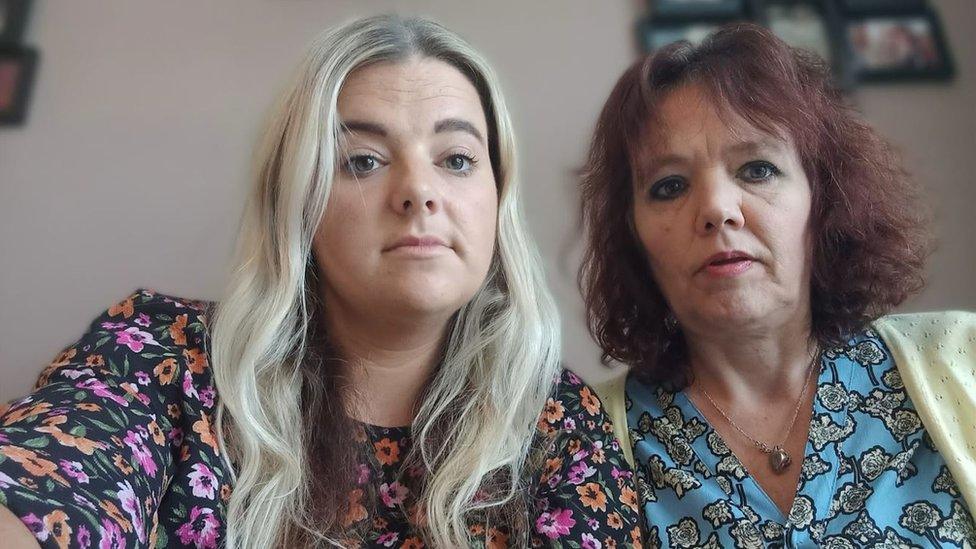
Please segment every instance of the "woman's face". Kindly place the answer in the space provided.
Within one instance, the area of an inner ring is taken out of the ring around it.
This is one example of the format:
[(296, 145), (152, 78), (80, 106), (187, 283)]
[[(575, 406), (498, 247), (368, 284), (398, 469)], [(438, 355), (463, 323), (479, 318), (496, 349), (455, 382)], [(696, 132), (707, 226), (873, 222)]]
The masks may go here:
[(401, 62), (370, 65), (350, 73), (338, 97), (338, 114), (343, 125), (338, 156), (340, 160), (328, 204), (313, 243), (326, 301), (331, 308), (357, 315), (414, 318), (418, 315), (444, 316), (452, 314), (471, 299), (485, 279), (494, 251), (498, 197), (487, 144), (488, 128), (479, 95), (468, 79), (449, 64), (438, 60), (413, 58)]
[(789, 140), (757, 130), (736, 115), (729, 123), (722, 120), (705, 92), (695, 85), (685, 85), (671, 92), (661, 105), (662, 127), (653, 129), (659, 137), (644, 158), (634, 185), (633, 218), (637, 236), (645, 251), (654, 278), (682, 326), (700, 330), (731, 330), (804, 319), (809, 313), (811, 247), (808, 228), (811, 208), (811, 189), (794, 147)]

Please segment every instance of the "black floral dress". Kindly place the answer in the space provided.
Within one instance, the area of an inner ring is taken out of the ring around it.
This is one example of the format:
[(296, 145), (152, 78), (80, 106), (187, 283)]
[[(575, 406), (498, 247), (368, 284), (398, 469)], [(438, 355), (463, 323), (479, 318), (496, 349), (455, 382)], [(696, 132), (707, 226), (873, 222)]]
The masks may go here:
[(973, 547), (976, 543), (972, 516), (941, 456), (926, 433), (883, 341), (871, 330), (852, 339), (847, 346), (822, 353), (817, 393), (797, 493), (789, 515), (785, 517), (684, 393), (676, 393), (629, 379), (627, 387), (628, 419), (637, 466), (639, 491), (648, 527), (645, 540), (648, 546), (693, 547), (821, 547), (836, 548)]
[[(142, 290), (106, 311), (77, 343), (66, 349), (40, 376), (35, 392), (0, 410), (0, 503), (19, 516), (44, 547), (219, 547), (223, 541), (226, 506), (232, 485), (213, 428), (217, 399), (207, 355), (207, 305)], [(539, 437), (546, 452), (531, 480), (535, 490), (532, 545), (559, 547), (639, 547), (641, 541), (636, 490), (610, 423), (594, 393), (575, 374), (564, 372), (556, 391), (539, 418)], [(348, 527), (369, 532), (362, 546), (422, 548), (414, 497), (401, 477), (401, 462), (411, 443), (409, 428), (389, 429), (362, 425), (362, 458), (356, 472), (358, 487), (349, 494)], [(504, 528), (471, 521), (470, 530), (475, 546), (505, 547), (513, 544)], [(376, 508), (369, 514), (362, 504), (367, 489), (376, 494)]]

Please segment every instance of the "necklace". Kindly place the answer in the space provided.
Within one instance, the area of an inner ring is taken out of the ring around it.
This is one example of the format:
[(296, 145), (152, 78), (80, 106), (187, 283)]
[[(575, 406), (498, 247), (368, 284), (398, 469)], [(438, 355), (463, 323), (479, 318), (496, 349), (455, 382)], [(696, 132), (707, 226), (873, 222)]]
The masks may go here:
[(817, 350), (809, 366), (804, 385), (794, 407), (794, 412), (781, 444), (771, 446), (753, 437), (740, 428), (722, 408), (718, 406), (703, 387), (699, 386), (699, 389), (714, 409), (720, 413), (731, 426), (743, 436), (754, 444), (759, 450), (768, 455), (769, 462), (774, 473), (780, 474), (793, 462), (789, 453), (783, 448), (793, 429), (805, 394), (810, 383), (812, 373), (820, 355)]

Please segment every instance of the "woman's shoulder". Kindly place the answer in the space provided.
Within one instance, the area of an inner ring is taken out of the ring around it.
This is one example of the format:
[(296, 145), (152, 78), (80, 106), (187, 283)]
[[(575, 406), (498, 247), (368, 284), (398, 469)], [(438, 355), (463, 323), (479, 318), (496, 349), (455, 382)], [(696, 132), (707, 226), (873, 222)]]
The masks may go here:
[(583, 381), (581, 377), (569, 370), (562, 369), (553, 394), (548, 400), (539, 420), (539, 429), (545, 433), (550, 434), (560, 431), (580, 431), (598, 434), (613, 435), (612, 423), (596, 391)]

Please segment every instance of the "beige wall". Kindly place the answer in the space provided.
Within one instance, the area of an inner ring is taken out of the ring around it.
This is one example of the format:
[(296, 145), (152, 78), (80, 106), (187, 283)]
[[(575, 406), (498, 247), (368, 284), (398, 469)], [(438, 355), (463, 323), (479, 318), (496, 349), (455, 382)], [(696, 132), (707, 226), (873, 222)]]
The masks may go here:
[[(40, 49), (42, 57), (27, 127), (0, 131), (0, 402), (26, 392), (41, 367), (83, 330), (94, 315), (139, 285), (190, 297), (216, 297), (248, 180), (249, 157), (264, 113), (310, 39), (322, 29), (353, 16), (392, 10), (432, 15), (466, 37), (492, 60), (502, 77), (520, 136), (521, 166), (530, 225), (544, 252), (565, 320), (567, 363), (592, 380), (604, 375), (581, 319), (582, 308), (575, 288), (576, 206), (572, 173), (581, 160), (596, 113), (615, 79), (634, 56), (633, 27), (643, 8), (637, 0), (495, 0), (491, 2), (330, 0), (167, 2), (108, 1), (54, 2), (38, 1), (27, 41)], [(911, 85), (865, 90), (856, 97), (871, 119), (902, 148), (938, 206), (942, 248), (932, 261), (932, 286), (908, 308), (976, 307), (976, 292), (971, 284), (976, 265), (969, 211), (976, 198), (969, 162), (976, 153), (976, 108), (974, 102), (976, 8), (971, 0), (939, 0), (961, 75), (952, 85)]]

